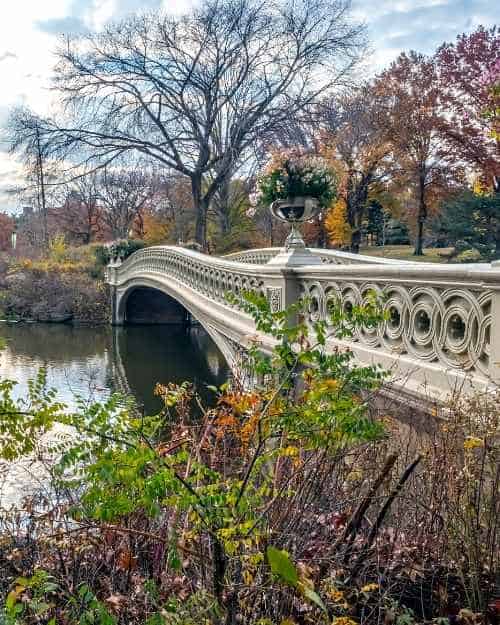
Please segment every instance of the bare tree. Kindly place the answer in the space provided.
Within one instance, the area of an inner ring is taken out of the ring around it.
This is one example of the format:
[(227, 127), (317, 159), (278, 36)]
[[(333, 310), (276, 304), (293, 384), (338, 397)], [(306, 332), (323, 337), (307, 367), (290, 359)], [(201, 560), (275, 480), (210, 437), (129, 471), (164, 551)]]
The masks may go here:
[(235, 171), (235, 165), (262, 135), (284, 124), (335, 84), (345, 80), (363, 49), (363, 28), (349, 20), (349, 0), (298, 0), (291, 2), (248, 0), (209, 0), (184, 17), (174, 17), (156, 13), (129, 19), (100, 33), (67, 39), (58, 51), (55, 84), (66, 106), (66, 118), (43, 120), (43, 137), (55, 154), (67, 154), (77, 149), (80, 160), (107, 162), (116, 156), (134, 150), (189, 178), (196, 214), (196, 241), (206, 245), (207, 213), (214, 194)]
[(155, 171), (151, 171), (138, 164), (132, 167), (125, 165), (118, 167), (109, 166), (101, 170), (98, 179), (98, 199), (103, 220), (109, 228), (114, 238), (127, 238), (133, 226), (142, 231), (142, 212), (155, 197), (161, 187), (161, 179)]
[(103, 221), (101, 208), (99, 204), (100, 190), (98, 173), (94, 172), (84, 176), (77, 178), (65, 186), (66, 196), (63, 205), (56, 210), (58, 223), (71, 238), (85, 245), (91, 243), (98, 234), (102, 234)]
[(24, 111), (15, 111), (9, 121), (7, 132), (9, 139), (11, 153), (20, 156), (24, 169), (25, 184), (10, 190), (11, 193), (18, 196), (24, 204), (28, 204), (36, 208), (40, 218), (42, 242), (43, 246), (47, 249), (49, 240), (48, 224), (49, 198), (53, 198), (57, 166), (50, 160), (50, 148), (42, 134), (45, 130), (40, 119), (30, 117), (30, 123), (25, 125), (26, 117)]

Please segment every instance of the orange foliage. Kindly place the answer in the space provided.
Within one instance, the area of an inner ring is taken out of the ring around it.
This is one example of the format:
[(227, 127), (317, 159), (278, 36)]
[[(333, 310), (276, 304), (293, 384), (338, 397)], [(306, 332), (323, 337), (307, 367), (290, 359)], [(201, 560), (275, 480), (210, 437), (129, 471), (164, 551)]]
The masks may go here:
[(171, 224), (169, 220), (151, 212), (145, 212), (142, 216), (142, 220), (143, 240), (149, 245), (165, 244), (168, 239), (171, 228)]
[(344, 199), (340, 198), (329, 211), (325, 218), (325, 227), (328, 233), (330, 241), (334, 246), (341, 247), (350, 244), (352, 231), (347, 219), (347, 205)]
[(8, 215), (4, 213), (0, 213), (0, 250), (5, 251), (10, 250), (12, 245), (11, 238), (12, 233), (14, 228), (14, 222), (12, 218)]

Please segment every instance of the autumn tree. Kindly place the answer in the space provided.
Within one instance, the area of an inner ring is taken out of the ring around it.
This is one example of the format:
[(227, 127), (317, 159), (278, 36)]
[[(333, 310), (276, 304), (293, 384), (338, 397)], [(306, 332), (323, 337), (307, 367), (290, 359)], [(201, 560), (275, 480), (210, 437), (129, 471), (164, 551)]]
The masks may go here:
[(143, 212), (142, 219), (142, 230), (143, 228), (142, 238), (147, 245), (158, 245), (167, 243), (169, 238), (172, 226), (171, 222), (167, 217), (164, 212), (155, 210), (152, 208)]
[(14, 219), (9, 215), (5, 213), (0, 213), (0, 251), (7, 251), (12, 249), (12, 241), (11, 237), (14, 230)]
[(413, 51), (408, 54), (402, 53), (390, 67), (377, 78), (375, 88), (380, 99), (384, 104), (383, 124), (390, 139), (396, 174), (414, 190), (416, 209), (416, 230), (414, 255), (423, 255), (424, 228), (428, 218), (430, 197), (445, 180), (449, 173), (445, 147), (441, 130), (442, 117), (441, 112), (441, 97), (435, 64), (431, 59)]
[(79, 177), (65, 186), (66, 196), (62, 205), (54, 210), (56, 220), (63, 232), (68, 235), (68, 239), (85, 245), (90, 243), (103, 234), (104, 226), (103, 214), (99, 204), (100, 192), (100, 176), (94, 172), (85, 176)]
[(328, 233), (329, 239), (332, 244), (337, 247), (343, 247), (351, 243), (352, 232), (347, 217), (347, 205), (345, 199), (339, 198), (333, 207), (328, 212), (325, 218), (325, 227)]
[(345, 76), (358, 59), (363, 47), (362, 28), (348, 17), (348, 0), (301, 0), (291, 3), (262, 3), (257, 0), (208, 0), (181, 17), (152, 13), (112, 25), (98, 33), (67, 38), (57, 52), (55, 83), (68, 113), (66, 118), (35, 120), (28, 114), (20, 118), (23, 127), (32, 128), (35, 122), (42, 126), (43, 141), (59, 158), (71, 154), (73, 160), (107, 162), (115, 156), (134, 150), (189, 179), (196, 215), (195, 239), (204, 246), (206, 241), (207, 215), (213, 197), (227, 177), (234, 174), (235, 166), (261, 135), (289, 119)]
[(322, 130), (323, 152), (336, 162), (339, 173), (339, 193), (346, 203), (347, 219), (351, 232), (351, 250), (358, 253), (361, 241), (363, 219), (366, 212), (370, 188), (386, 176), (391, 146), (387, 134), (387, 127), (381, 123), (382, 111), (378, 94), (370, 84), (364, 84), (361, 88), (344, 92), (340, 96), (323, 101), (317, 110), (319, 125)]
[(499, 93), (494, 87), (496, 80), (500, 80), (500, 31), (497, 25), (488, 29), (480, 26), (473, 33), (459, 35), (454, 43), (445, 43), (438, 50), (435, 56), (441, 101), (446, 113), (442, 120), (442, 129), (454, 158), (464, 160), (482, 176), (489, 187), (499, 188), (500, 170), (500, 138), (497, 133), (499, 121)]

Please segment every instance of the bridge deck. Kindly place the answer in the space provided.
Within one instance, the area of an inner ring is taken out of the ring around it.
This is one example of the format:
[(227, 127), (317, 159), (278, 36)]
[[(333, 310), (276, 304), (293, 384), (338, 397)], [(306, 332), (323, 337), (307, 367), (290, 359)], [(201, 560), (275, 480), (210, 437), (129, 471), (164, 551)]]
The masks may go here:
[[(311, 250), (316, 262), (304, 265), (281, 262), (278, 248), (245, 251), (219, 258), (176, 247), (158, 246), (138, 251), (123, 263), (111, 263), (106, 274), (113, 291), (113, 322), (124, 323), (127, 296), (138, 287), (156, 288), (176, 299), (203, 324), (222, 350), (230, 364), (256, 332), (252, 321), (244, 312), (227, 303), (226, 294), (252, 290), (260, 292), (268, 298), (273, 309), (281, 309), (306, 294), (309, 299), (308, 322), (327, 318), (328, 301), (339, 298), (344, 307), (362, 303), (372, 290), (382, 296), (390, 319), (374, 330), (360, 329), (352, 341), (342, 345), (350, 348), (362, 363), (378, 363), (390, 371), (392, 385), (418, 396), (441, 399), (456, 389), (466, 392), (496, 389), (500, 381), (500, 270), (495, 264), (439, 265), (367, 257), (329, 250)], [(263, 349), (270, 349), (273, 343), (268, 336), (258, 336)], [(331, 340), (329, 349), (339, 346), (340, 342)]]

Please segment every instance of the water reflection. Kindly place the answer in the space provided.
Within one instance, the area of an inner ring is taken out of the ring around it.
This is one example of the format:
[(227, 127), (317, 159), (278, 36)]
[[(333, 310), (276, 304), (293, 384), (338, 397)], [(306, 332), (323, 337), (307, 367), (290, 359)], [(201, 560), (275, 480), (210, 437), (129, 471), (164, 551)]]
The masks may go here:
[[(68, 325), (26, 324), (7, 325), (1, 324), (0, 335), (7, 344), (0, 354), (0, 378), (18, 381), (14, 393), (18, 398), (26, 395), (28, 380), (33, 379), (43, 366), (47, 372), (48, 386), (57, 389), (59, 398), (70, 407), (75, 407), (74, 395), (90, 399), (104, 399), (116, 390), (133, 395), (145, 412), (152, 414), (161, 407), (160, 400), (152, 394), (156, 383), (192, 381), (206, 401), (214, 396), (207, 390), (206, 385), (220, 384), (227, 378), (227, 366), (221, 353), (203, 329), (198, 326), (187, 329), (171, 326), (132, 326), (120, 328), (102, 327), (73, 327)], [(36, 491), (43, 491), (46, 486), (47, 474), (43, 458), (46, 444), (72, 433), (56, 428), (40, 439), (35, 454), (12, 463), (0, 462), (0, 509), (19, 505), (22, 498)], [(50, 456), (44, 460), (50, 462)]]
[(152, 395), (152, 389), (156, 383), (192, 381), (203, 398), (208, 400), (210, 395), (206, 390), (207, 385), (220, 384), (227, 378), (227, 367), (222, 354), (205, 331), (199, 325), (186, 329), (174, 326), (126, 326), (115, 329), (113, 333), (112, 383), (122, 392), (131, 394), (143, 405), (146, 413), (156, 411), (160, 408), (160, 401)]
[(6, 340), (6, 347), (0, 354), (0, 377), (17, 380), (16, 395), (21, 396), (25, 394), (28, 380), (35, 376), (42, 366), (47, 370), (48, 385), (58, 390), (60, 398), (71, 406), (75, 394), (86, 397), (104, 398), (115, 390), (131, 393), (146, 412), (156, 411), (160, 406), (159, 400), (152, 395), (155, 383), (193, 381), (202, 395), (207, 396), (206, 385), (221, 384), (227, 376), (227, 366), (221, 353), (202, 327), (196, 326), (186, 330), (176, 326), (75, 327), (68, 325), (32, 324), (0, 325), (0, 335)]

